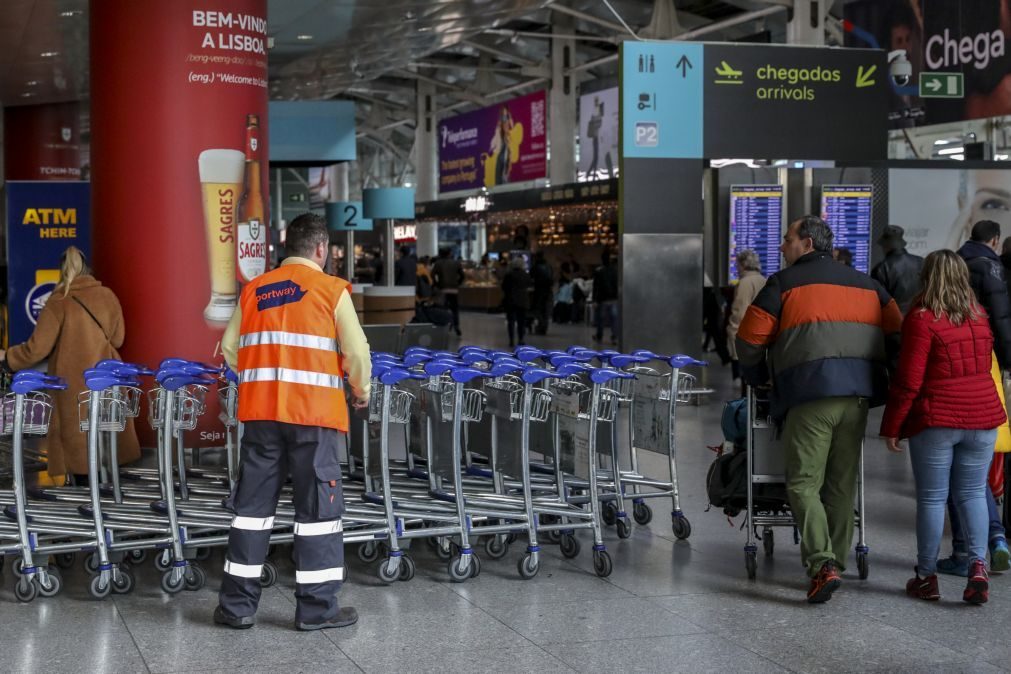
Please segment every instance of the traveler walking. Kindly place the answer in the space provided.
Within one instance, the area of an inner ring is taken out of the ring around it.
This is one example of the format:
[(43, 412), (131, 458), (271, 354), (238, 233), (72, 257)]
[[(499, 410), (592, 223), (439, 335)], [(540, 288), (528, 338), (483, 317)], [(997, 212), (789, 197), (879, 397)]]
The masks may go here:
[(765, 278), (762, 274), (760, 260), (756, 252), (752, 250), (744, 250), (739, 252), (736, 259), (739, 276), (739, 280), (734, 290), (734, 295), (729, 317), (727, 323), (727, 345), (731, 360), (733, 379), (736, 381), (740, 379), (740, 367), (735, 343), (740, 324), (748, 308), (758, 295), (766, 282)]
[[(986, 311), (993, 339), (993, 351), (1001, 371), (1007, 370), (1011, 363), (1011, 304), (1001, 262), (997, 252), (1000, 241), (1000, 225), (994, 221), (982, 220), (973, 225), (969, 240), (959, 249), (958, 254), (967, 264), (971, 289), (978, 304)], [(949, 496), (948, 510), (952, 533), (952, 555), (938, 562), (937, 570), (942, 573), (966, 577), (970, 570), (970, 558), (960, 514), (952, 496)], [(989, 527), (990, 571), (1001, 572), (1011, 569), (1011, 554), (1006, 541), (1006, 532), (992, 490), (986, 489), (984, 494), (989, 514)]]
[(980, 605), (988, 600), (986, 550), (988, 538), (987, 475), (999, 426), (1008, 419), (991, 374), (993, 338), (984, 312), (970, 287), (968, 268), (959, 256), (946, 249), (929, 254), (923, 268), (923, 290), (903, 324), (900, 362), (880, 429), (889, 450), (900, 452), (899, 438), (909, 438), (917, 497), (917, 563), (914, 577), (907, 582), (906, 591), (911, 596), (928, 600), (938, 600), (937, 555), (944, 524), (944, 503), (953, 503), (967, 541), (966, 550), (969, 580), (962, 599)]
[(532, 269), (533, 289), (533, 295), (532, 308), (536, 325), (535, 329), (537, 335), (546, 335), (550, 319), (554, 295), (553, 291), (554, 285), (554, 271), (542, 252), (538, 251), (534, 256)]
[(321, 273), (327, 250), (328, 233), (324, 219), (309, 213), (296, 217), (287, 228), (287, 258), (281, 266), (258, 277), (243, 289), (239, 305), (222, 339), (222, 349), (228, 363), (239, 375), (238, 419), (244, 423), (241, 448), (242, 473), (228, 504), (234, 511), (215, 622), (239, 629), (252, 627), (261, 593), (260, 578), (280, 493), (289, 473), (293, 482), (295, 516), (293, 557), (295, 564), (296, 628), (304, 631), (347, 626), (357, 621), (355, 608), (339, 606), (336, 596), (344, 579), (342, 517), (344, 510), (337, 435), (348, 432), (349, 418), (344, 388), (345, 374), (356, 409), (368, 406), (371, 370), (369, 349), (350, 297), (350, 286), (345, 280)]
[(619, 322), (619, 309), (618, 305), (619, 291), (618, 275), (613, 254), (606, 250), (602, 258), (602, 265), (594, 271), (592, 291), (596, 314), (596, 329), (594, 340), (598, 343), (602, 341), (605, 324), (609, 325), (613, 344), (618, 344)]
[(453, 319), (452, 324), (457, 336), (461, 336), (459, 313), (459, 288), (464, 279), (462, 264), (451, 256), (451, 249), (445, 247), (439, 251), (439, 257), (433, 268), (433, 276), (436, 287), (442, 297), (446, 307), (452, 312)]
[(509, 271), (502, 282), (503, 297), (503, 304), (506, 314), (509, 343), (510, 348), (516, 347), (517, 342), (523, 346), (525, 337), (527, 313), (531, 305), (529, 290), (533, 282), (525, 267), (525, 261), (520, 256), (512, 260)]
[[(113, 292), (94, 277), (81, 251), (72, 246), (65, 250), (60, 259), (60, 280), (38, 317), (36, 326), (27, 341), (0, 352), (3, 370), (9, 372), (29, 369), (48, 359), (49, 373), (65, 379), (69, 385), (65, 391), (53, 391), (54, 409), (48, 434), (41, 442), (41, 449), (46, 450), (49, 475), (60, 485), (64, 484), (66, 474), (70, 474), (74, 483), (81, 486), (88, 484), (88, 459), (87, 436), (79, 431), (78, 392), (86, 390), (83, 372), (102, 359), (117, 359), (125, 338), (124, 318), (119, 301)], [(125, 431), (118, 436), (117, 455), (120, 464), (130, 463), (140, 458), (141, 452), (132, 418)]]
[(773, 386), (771, 400), (773, 417), (782, 423), (788, 498), (801, 535), (801, 557), (812, 583), (806, 597), (810, 603), (826, 602), (841, 583), (840, 571), (844, 571), (854, 528), (853, 508), (858, 466), (869, 406), (882, 405), (887, 395), (886, 346), (896, 347), (902, 317), (895, 303), (873, 278), (832, 260), (833, 232), (821, 218), (807, 215), (791, 223), (780, 248), (789, 266), (770, 277), (745, 315), (738, 332), (736, 346), (743, 378), (751, 385), (764, 385), (771, 375)]
[(402, 246), (399, 251), (399, 258), (395, 264), (394, 271), (395, 278), (394, 283), (398, 286), (415, 286), (417, 281), (417, 274), (418, 260), (414, 254), (408, 246)]
[(907, 253), (903, 227), (889, 225), (877, 242), (885, 252), (885, 258), (873, 268), (871, 274), (896, 301), (903, 315), (909, 312), (913, 299), (920, 294), (920, 273), (923, 266), (923, 257)]

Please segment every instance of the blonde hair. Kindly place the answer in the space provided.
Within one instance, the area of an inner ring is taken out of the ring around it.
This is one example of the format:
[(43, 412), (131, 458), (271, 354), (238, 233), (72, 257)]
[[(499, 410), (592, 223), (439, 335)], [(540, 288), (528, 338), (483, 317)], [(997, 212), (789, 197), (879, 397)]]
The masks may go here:
[(923, 289), (916, 301), (924, 310), (929, 310), (939, 317), (946, 316), (951, 323), (959, 326), (967, 320), (976, 320), (983, 315), (969, 282), (969, 270), (964, 260), (952, 250), (939, 250), (927, 255), (920, 275)]
[(61, 257), (60, 272), (60, 287), (62, 288), (64, 297), (68, 296), (73, 281), (80, 276), (91, 275), (91, 271), (81, 250), (74, 246), (70, 246), (64, 252)]

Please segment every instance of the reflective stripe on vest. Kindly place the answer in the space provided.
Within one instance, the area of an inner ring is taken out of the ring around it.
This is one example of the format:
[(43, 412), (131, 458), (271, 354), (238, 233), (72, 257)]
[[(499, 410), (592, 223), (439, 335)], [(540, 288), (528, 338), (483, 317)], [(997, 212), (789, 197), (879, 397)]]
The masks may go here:
[(254, 368), (241, 371), (239, 375), (240, 384), (245, 383), (274, 381), (338, 389), (342, 388), (342, 379), (337, 376), (314, 372), (284, 368)]
[(298, 347), (330, 351), (336, 351), (338, 347), (337, 340), (319, 336), (281, 331), (261, 331), (240, 336), (240, 347), (267, 345), (277, 345)]

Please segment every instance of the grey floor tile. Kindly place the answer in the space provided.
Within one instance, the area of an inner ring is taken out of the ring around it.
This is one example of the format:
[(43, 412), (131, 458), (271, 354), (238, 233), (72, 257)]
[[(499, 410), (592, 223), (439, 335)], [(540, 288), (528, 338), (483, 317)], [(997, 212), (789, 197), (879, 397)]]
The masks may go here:
[(241, 660), (230, 664), (237, 666), (228, 666), (219, 668), (196, 670), (179, 670), (179, 674), (242, 674), (311, 674), (316, 674), (323, 672), (338, 674), (360, 674), (362, 669), (345, 657), (313, 662), (279, 663), (267, 666), (240, 664)]
[(588, 674), (600, 672), (710, 672), (723, 674), (727, 672), (743, 673), (750, 672), (773, 673), (790, 671), (750, 651), (741, 648), (725, 638), (707, 634), (634, 639), (602, 642), (545, 644), (544, 648), (578, 671)]
[(874, 670), (862, 670), (884, 674), (997, 674), (1007, 671), (1006, 666), (1002, 668), (990, 663), (979, 661), (968, 661), (957, 663), (945, 663), (944, 665), (889, 668)]
[(705, 632), (704, 628), (671, 613), (642, 598), (631, 598), (530, 605), (521, 602), (485, 609), (492, 615), (535, 643), (597, 641), (620, 638), (631, 633), (641, 637), (680, 635)]
[(354, 661), (362, 661), (383, 648), (398, 649), (406, 653), (425, 653), (434, 658), (445, 652), (463, 651), (478, 645), (486, 649), (528, 647), (531, 643), (514, 631), (477, 607), (461, 607), (450, 610), (423, 610), (370, 617), (366, 611), (356, 625), (338, 630), (328, 630), (323, 633)]
[(436, 657), (427, 656), (424, 652), (405, 652), (399, 648), (395, 652), (383, 653), (381, 648), (360, 657), (357, 663), (366, 673), (407, 672), (414, 674), (472, 674), (476, 672), (493, 672), (497, 674), (537, 672), (555, 674), (568, 673), (574, 671), (551, 654), (535, 646), (487, 650), (478, 648), (461, 652), (442, 652)]
[(795, 671), (812, 672), (862, 672), (903, 667), (916, 668), (964, 662), (965, 654), (872, 619), (833, 616), (812, 620), (808, 625), (789, 625), (775, 631), (761, 630), (735, 633), (728, 638), (739, 646), (748, 649)]
[(288, 663), (331, 663), (338, 666), (347, 659), (323, 633), (304, 634), (294, 631), (294, 608), (275, 587), (264, 591), (254, 628), (240, 632), (212, 624), (212, 614), (217, 602), (216, 593), (207, 589), (197, 593), (182, 593), (173, 597), (136, 595), (116, 598), (116, 602), (124, 621), (152, 672), (174, 672), (214, 668), (238, 662), (269, 668)]
[(58, 630), (39, 632), (17, 638), (7, 638), (6, 626), (0, 630), (0, 670), (21, 673), (57, 674), (87, 672), (117, 674), (129, 674), (149, 671), (144, 660), (129, 633), (123, 627), (118, 631), (91, 633), (86, 630), (79, 632), (68, 627)]

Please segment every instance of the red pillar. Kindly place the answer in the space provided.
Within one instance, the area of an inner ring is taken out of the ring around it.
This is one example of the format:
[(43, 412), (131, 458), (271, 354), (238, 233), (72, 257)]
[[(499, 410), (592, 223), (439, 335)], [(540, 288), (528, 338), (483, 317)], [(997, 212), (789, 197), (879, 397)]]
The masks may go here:
[(87, 179), (87, 175), (82, 176), (83, 158), (80, 134), (80, 103), (73, 102), (54, 104), (4, 107), (4, 174), (6, 180), (30, 181), (35, 180), (73, 181)]
[[(170, 355), (220, 364), (219, 342), (225, 323), (204, 318), (211, 291), (211, 267), (228, 269), (227, 254), (211, 246), (211, 241), (235, 240), (244, 169), (233, 153), (219, 152), (219, 186), (208, 191), (215, 202), (208, 208), (215, 216), (213, 236), (206, 229), (198, 158), (207, 150), (245, 151), (248, 114), (259, 115), (263, 158), (265, 164), (267, 131), (266, 0), (173, 0), (169, 2), (138, 2), (134, 0), (94, 0), (90, 3), (92, 214), (96, 274), (121, 298), (127, 329), (123, 358), (154, 366)], [(209, 408), (194, 446), (223, 444), (215, 408)]]

